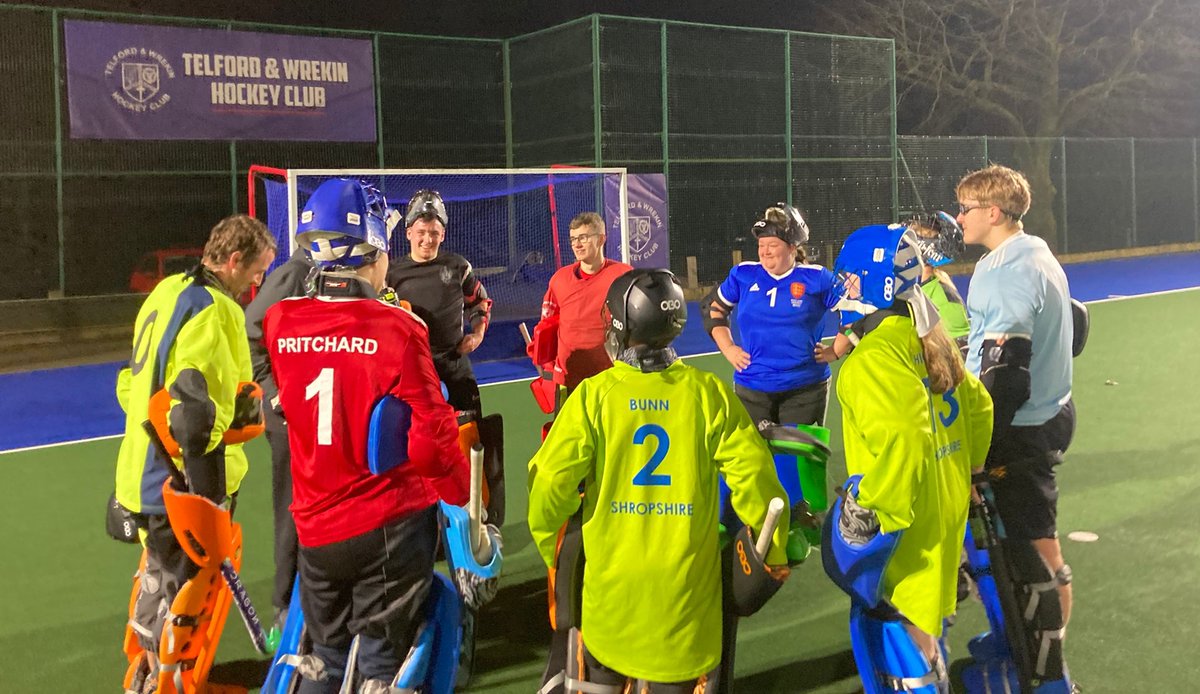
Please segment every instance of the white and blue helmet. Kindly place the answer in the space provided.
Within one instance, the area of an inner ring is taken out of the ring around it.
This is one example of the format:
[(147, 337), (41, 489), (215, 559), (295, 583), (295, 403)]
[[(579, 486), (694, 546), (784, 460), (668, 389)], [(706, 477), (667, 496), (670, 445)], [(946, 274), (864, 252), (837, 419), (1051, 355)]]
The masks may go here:
[(299, 247), (310, 256), (316, 266), (322, 269), (355, 268), (375, 261), (379, 253), (388, 253), (391, 234), (400, 219), (399, 211), (389, 208), (381, 192), (369, 183), (347, 179), (332, 179), (323, 183), (312, 193), (300, 215), (296, 236)]
[[(897, 299), (906, 300), (912, 305), (919, 335), (925, 336), (938, 321), (938, 314), (920, 287), (924, 262), (915, 230), (904, 224), (866, 226), (854, 231), (845, 241), (833, 268), (836, 278), (834, 289), (841, 297), (835, 308), (843, 312), (842, 323), (848, 323), (878, 310), (891, 307)], [(859, 288), (856, 293), (848, 280), (852, 277), (857, 278)]]

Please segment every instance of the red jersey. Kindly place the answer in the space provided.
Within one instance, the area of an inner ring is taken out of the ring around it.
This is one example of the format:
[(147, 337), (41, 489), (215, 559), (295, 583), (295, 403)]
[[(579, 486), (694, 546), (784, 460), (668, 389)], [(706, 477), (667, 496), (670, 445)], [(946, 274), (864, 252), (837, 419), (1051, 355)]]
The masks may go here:
[(560, 268), (552, 277), (542, 305), (542, 318), (560, 315), (557, 356), (554, 368), (554, 380), (572, 390), (584, 379), (609, 368), (612, 364), (604, 348), (606, 326), (603, 319), (602, 312), (608, 290), (616, 278), (633, 269), (630, 265), (617, 261), (606, 259), (600, 270), (590, 275), (583, 272), (579, 262)]
[[(376, 300), (320, 297), (284, 299), (270, 308), (263, 319), (263, 333), (288, 430), (293, 484), (292, 511), (301, 545), (312, 547), (344, 540), (375, 529), (434, 504), (439, 497), (454, 505), (468, 502), (469, 467), (459, 447), (455, 414), (444, 398), (432, 362), (426, 326), (412, 313)], [(379, 476), (368, 472), (366, 450), (371, 410), (386, 393), (403, 399), (413, 409), (408, 445), (409, 460)]]

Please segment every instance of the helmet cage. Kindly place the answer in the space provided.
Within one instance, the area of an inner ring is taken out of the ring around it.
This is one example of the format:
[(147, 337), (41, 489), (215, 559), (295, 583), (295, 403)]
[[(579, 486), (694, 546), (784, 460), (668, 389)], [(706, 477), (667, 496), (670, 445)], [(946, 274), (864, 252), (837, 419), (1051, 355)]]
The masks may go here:
[(408, 203), (404, 219), (406, 228), (410, 227), (421, 218), (430, 218), (438, 220), (445, 229), (448, 225), (448, 217), (445, 205), (440, 193), (431, 189), (422, 189), (413, 193)]
[(952, 262), (966, 252), (962, 229), (954, 218), (946, 212), (940, 210), (929, 214), (918, 215), (909, 223), (915, 233), (915, 242), (926, 262), (930, 267), (938, 267)]

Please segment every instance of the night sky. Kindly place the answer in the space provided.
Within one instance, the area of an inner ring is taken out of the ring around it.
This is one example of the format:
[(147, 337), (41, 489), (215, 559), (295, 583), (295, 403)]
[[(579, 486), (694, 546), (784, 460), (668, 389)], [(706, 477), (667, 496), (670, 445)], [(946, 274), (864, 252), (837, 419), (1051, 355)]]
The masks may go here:
[(35, 3), (40, 5), (159, 15), (195, 17), (434, 35), (506, 38), (567, 22), (587, 14), (598, 13), (741, 26), (817, 31), (815, 14), (808, 9), (815, 0), (757, 0), (746, 2), (679, 0), (451, 0), (343, 1), (339, 2), (258, 0), (79, 0), (71, 2), (51, 0)]

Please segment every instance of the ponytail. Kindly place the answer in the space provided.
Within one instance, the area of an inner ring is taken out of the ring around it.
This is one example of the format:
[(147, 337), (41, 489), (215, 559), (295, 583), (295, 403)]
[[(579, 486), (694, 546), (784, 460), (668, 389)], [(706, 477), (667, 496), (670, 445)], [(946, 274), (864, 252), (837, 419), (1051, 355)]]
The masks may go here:
[(942, 394), (959, 385), (965, 379), (965, 368), (960, 351), (956, 343), (951, 339), (943, 326), (939, 322), (925, 337), (921, 338), (926, 368), (929, 376), (929, 387), (934, 394)]

